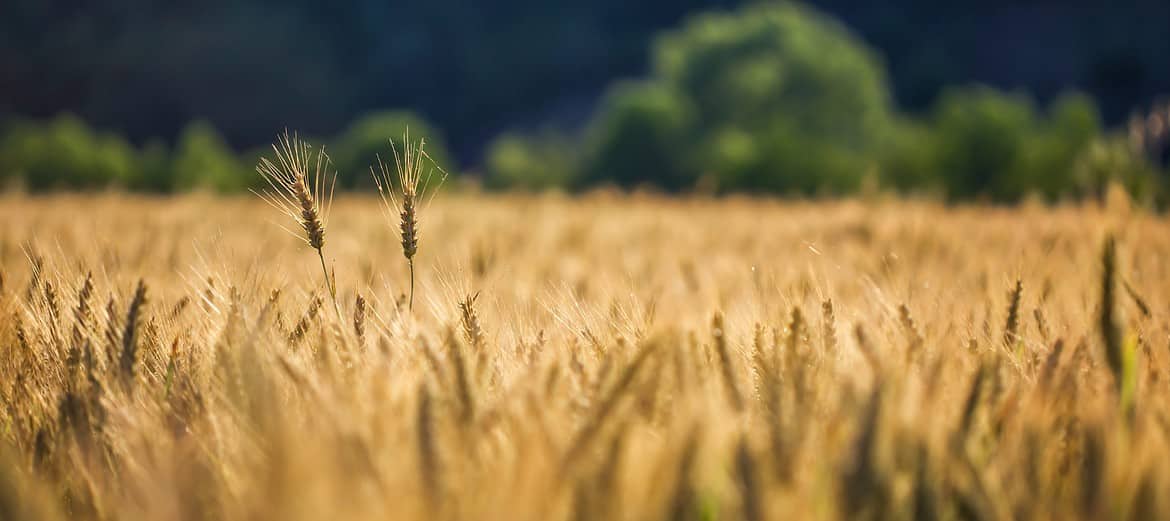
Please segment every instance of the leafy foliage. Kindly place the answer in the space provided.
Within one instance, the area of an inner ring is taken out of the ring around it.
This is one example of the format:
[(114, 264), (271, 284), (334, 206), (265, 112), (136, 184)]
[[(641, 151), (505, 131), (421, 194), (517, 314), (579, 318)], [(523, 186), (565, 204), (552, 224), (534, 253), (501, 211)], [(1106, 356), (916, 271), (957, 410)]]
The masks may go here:
[[(652, 47), (650, 76), (614, 83), (603, 96), (582, 132), (504, 133), (490, 142), (481, 160), (487, 187), (501, 189), (578, 189), (610, 184), (628, 188), (646, 185), (672, 192), (703, 190), (804, 195), (846, 195), (872, 186), (902, 192), (939, 194), (952, 201), (974, 199), (1012, 203), (1034, 194), (1051, 201), (1069, 197), (1101, 197), (1108, 184), (1123, 186), (1143, 201), (1163, 202), (1162, 177), (1156, 162), (1131, 149), (1124, 137), (1103, 132), (1102, 117), (1093, 99), (1081, 94), (1065, 94), (1043, 108), (1022, 92), (1006, 93), (984, 85), (947, 89), (924, 115), (901, 114), (892, 102), (885, 67), (875, 52), (837, 21), (802, 4), (754, 4), (735, 11), (702, 13), (659, 35)], [(0, 180), (34, 190), (85, 189), (113, 186), (155, 191), (202, 189), (237, 191), (255, 183), (256, 151), (235, 152), (210, 123), (196, 121), (182, 132), (172, 147), (156, 139), (137, 149), (119, 136), (93, 131), (76, 117), (65, 115), (46, 123), (11, 123), (0, 136)], [(425, 139), (433, 162), (449, 174), (458, 170), (442, 130), (410, 111), (383, 111), (360, 116), (335, 136), (311, 140), (327, 144), (342, 189), (372, 189), (368, 171), (378, 158), (391, 162), (389, 140), (400, 141), (406, 132)], [(473, 53), (476, 62), (508, 69), (508, 65)], [(275, 24), (289, 31), (290, 19)]]
[(179, 138), (175, 153), (173, 168), (175, 188), (181, 190), (196, 188), (225, 192), (236, 191), (253, 184), (255, 177), (251, 170), (240, 162), (217, 131), (209, 124), (202, 122), (195, 122), (187, 127)]
[(1161, 190), (1161, 177), (1154, 166), (1139, 154), (1135, 152), (1127, 141), (1113, 138), (1096, 141), (1077, 155), (1072, 172), (1074, 187), (1078, 196), (1100, 200), (1105, 198), (1110, 185), (1121, 186), (1139, 201), (1148, 201), (1166, 196)]
[(622, 84), (614, 88), (604, 101), (591, 128), (586, 142), (587, 156), (585, 168), (585, 180), (590, 183), (611, 181), (623, 186), (632, 186), (642, 183), (653, 183), (667, 188), (680, 189), (692, 185), (699, 175), (687, 161), (687, 137), (692, 130), (693, 111), (688, 98), (663, 83), (647, 82)]
[(541, 190), (568, 187), (576, 184), (579, 160), (571, 139), (565, 136), (550, 134), (533, 137), (514, 134), (505, 134), (494, 141), (488, 148), (486, 160), (486, 177), (489, 187), (504, 187), (531, 190)]
[(789, 4), (753, 6), (734, 13), (713, 13), (697, 17), (659, 38), (654, 53), (654, 77), (646, 84), (620, 86), (611, 92), (594, 121), (589, 178), (613, 180), (619, 184), (655, 183), (672, 190), (686, 188), (702, 176), (712, 176), (718, 189), (810, 193), (824, 189), (837, 194), (855, 189), (871, 152), (890, 123), (890, 103), (884, 73), (876, 57), (841, 25), (807, 8)]
[[(204, 189), (220, 192), (233, 192), (256, 186), (259, 179), (253, 167), (266, 150), (235, 152), (211, 123), (195, 121), (184, 129), (172, 150), (161, 140), (150, 140), (138, 149), (117, 135), (97, 133), (76, 116), (63, 115), (47, 123), (21, 122), (8, 126), (0, 135), (0, 180), (22, 185), (33, 191), (56, 189), (92, 189), (112, 186), (158, 192)], [(428, 154), (449, 173), (454, 168), (440, 134), (422, 119), (407, 112), (388, 112), (368, 116), (354, 123), (340, 136), (333, 139), (332, 155), (339, 174), (339, 186), (362, 187), (369, 181), (369, 169), (379, 156), (392, 163), (389, 140), (400, 141), (408, 127), (413, 136), (426, 137)]]
[(923, 149), (894, 157), (893, 169), (903, 175), (909, 173), (921, 182), (924, 168), (941, 176), (947, 197), (954, 199), (979, 197), (1008, 202), (1018, 201), (1029, 193), (1037, 193), (1051, 199), (1072, 195), (1075, 191), (1073, 164), (1079, 152), (1090, 144), (1100, 133), (1100, 118), (1093, 103), (1083, 96), (1072, 94), (1057, 99), (1045, 114), (1038, 112), (1030, 100), (1023, 95), (1003, 93), (984, 87), (949, 90), (935, 107), (928, 123), (929, 135), (902, 136)]
[(135, 182), (139, 174), (134, 148), (117, 135), (96, 133), (75, 116), (64, 115), (46, 123), (21, 123), (13, 125), (0, 139), (0, 177), (24, 183), (29, 189), (38, 190), (58, 188), (92, 188), (111, 184), (129, 186)]

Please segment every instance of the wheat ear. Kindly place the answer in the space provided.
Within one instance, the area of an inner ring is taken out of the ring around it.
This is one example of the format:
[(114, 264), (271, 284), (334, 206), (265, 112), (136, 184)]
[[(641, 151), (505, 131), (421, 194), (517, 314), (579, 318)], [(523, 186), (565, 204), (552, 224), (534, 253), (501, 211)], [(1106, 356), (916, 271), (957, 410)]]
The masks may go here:
[[(295, 134), (290, 136), (287, 131), (272, 145), (275, 159), (262, 158), (256, 169), (269, 186), (255, 193), (276, 209), (293, 218), (303, 231), (303, 240), (318, 253), (326, 285), (336, 306), (336, 280), (329, 273), (323, 253), (325, 241), (325, 232), (336, 182), (336, 173), (330, 171), (330, 161), (323, 147), (315, 151)], [(295, 236), (302, 234), (285, 229)]]
[[(434, 165), (433, 161), (425, 151), (425, 139), (411, 141), (408, 129), (404, 134), (401, 155), (391, 139), (390, 144), (394, 159), (395, 174), (391, 175), (388, 165), (379, 157), (377, 161), (377, 170), (371, 167), (371, 172), (385, 208), (392, 221), (396, 219), (400, 235), (403, 254), (408, 264), (410, 283), (409, 309), (413, 310), (415, 278), (414, 258), (418, 250), (419, 220), (420, 207), (426, 197), (433, 197), (433, 190), (428, 192), (434, 172), (438, 170), (438, 181), (435, 188), (445, 179), (446, 173)], [(433, 168), (427, 168), (424, 174), (424, 160), (428, 161)]]
[(121, 337), (122, 343), (122, 349), (120, 357), (120, 366), (124, 380), (128, 387), (132, 384), (134, 376), (134, 368), (137, 356), (138, 325), (141, 320), (142, 309), (146, 301), (146, 287), (143, 280), (139, 279), (135, 292), (128, 309), (124, 329)]

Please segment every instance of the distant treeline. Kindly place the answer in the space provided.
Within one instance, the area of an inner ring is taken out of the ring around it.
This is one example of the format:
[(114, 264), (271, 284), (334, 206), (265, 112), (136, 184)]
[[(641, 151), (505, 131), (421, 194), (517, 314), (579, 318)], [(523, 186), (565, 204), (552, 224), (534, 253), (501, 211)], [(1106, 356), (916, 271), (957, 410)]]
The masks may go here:
[[(273, 154), (271, 149), (261, 148), (237, 153), (230, 148), (217, 130), (207, 122), (193, 122), (183, 130), (173, 146), (155, 139), (138, 148), (117, 134), (98, 132), (73, 115), (63, 115), (46, 122), (24, 122), (11, 125), (0, 134), (0, 183), (36, 191), (64, 189), (92, 189), (109, 187), (154, 192), (173, 192), (197, 189), (232, 192), (259, 186), (263, 179), (254, 170), (261, 157)], [(400, 145), (406, 131), (413, 137), (425, 138), (427, 154), (445, 171), (454, 170), (441, 134), (420, 119), (406, 112), (384, 112), (370, 115), (355, 122), (339, 135), (326, 138), (304, 137), (315, 146), (324, 146), (333, 168), (338, 171), (338, 187), (358, 189), (372, 187), (369, 169), (380, 157), (392, 162), (391, 139)]]
[[(803, 6), (782, 4), (747, 6), (735, 12), (699, 15), (655, 38), (650, 77), (613, 84), (583, 130), (571, 133), (556, 130), (501, 135), (486, 148), (479, 179), (488, 189), (582, 189), (602, 185), (645, 186), (667, 191), (749, 192), (794, 195), (843, 195), (870, 188), (938, 194), (952, 200), (977, 198), (1010, 203), (1032, 194), (1051, 200), (1099, 195), (1109, 183), (1119, 183), (1144, 200), (1161, 200), (1166, 173), (1155, 157), (1164, 146), (1167, 113), (1156, 112), (1122, 132), (1106, 132), (1097, 105), (1087, 96), (1069, 92), (1040, 108), (1028, 95), (976, 86), (948, 89), (924, 116), (907, 116), (893, 100), (886, 71), (877, 55), (837, 21)], [(234, 152), (212, 125), (197, 122), (188, 126), (172, 145), (157, 140), (136, 148), (119, 136), (97, 132), (70, 115), (49, 121), (13, 123), (0, 134), (0, 181), (33, 190), (98, 188), (108, 186), (163, 192), (200, 188), (234, 192), (257, 184), (253, 167), (264, 150)], [(354, 122), (338, 135), (308, 139), (327, 146), (343, 188), (368, 188), (368, 167), (409, 129), (413, 136), (426, 137), (430, 154), (448, 173), (457, 174), (441, 131), (408, 111), (373, 113)]]
[(99, 128), (118, 130), (138, 145), (157, 135), (172, 143), (189, 120), (207, 119), (239, 150), (261, 145), (271, 138), (273, 128), (289, 125), (320, 135), (335, 135), (349, 122), (371, 111), (408, 106), (440, 126), (463, 165), (477, 163), (488, 140), (506, 129), (577, 128), (589, 115), (601, 92), (615, 79), (644, 74), (651, 60), (646, 50), (659, 31), (679, 25), (689, 14), (762, 3), (801, 3), (838, 17), (881, 55), (899, 106), (916, 114), (928, 110), (946, 86), (978, 82), (1027, 90), (1046, 105), (1068, 85), (1092, 95), (1109, 124), (1121, 124), (1136, 106), (1170, 91), (1170, 2), (1158, 1), (883, 0), (568, 0), (416, 1), (356, 0), (203, 0), (196, 2), (137, 0), (68, 1), (6, 0), (0, 4), (0, 121), (16, 115), (46, 119), (68, 110)]

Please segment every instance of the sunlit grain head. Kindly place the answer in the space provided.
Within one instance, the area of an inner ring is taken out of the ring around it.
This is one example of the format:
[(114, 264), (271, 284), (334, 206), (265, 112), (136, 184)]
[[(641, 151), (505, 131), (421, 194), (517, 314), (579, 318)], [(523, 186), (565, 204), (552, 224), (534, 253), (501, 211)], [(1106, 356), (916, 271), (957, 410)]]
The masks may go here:
[(303, 239), (312, 247), (319, 250), (323, 247), (325, 232), (331, 210), (337, 175), (330, 169), (330, 161), (324, 147), (315, 150), (295, 133), (291, 135), (286, 131), (272, 146), (274, 159), (262, 158), (256, 169), (268, 186), (254, 192), (270, 205), (293, 219), (303, 231), (299, 234), (285, 228), (290, 233)]

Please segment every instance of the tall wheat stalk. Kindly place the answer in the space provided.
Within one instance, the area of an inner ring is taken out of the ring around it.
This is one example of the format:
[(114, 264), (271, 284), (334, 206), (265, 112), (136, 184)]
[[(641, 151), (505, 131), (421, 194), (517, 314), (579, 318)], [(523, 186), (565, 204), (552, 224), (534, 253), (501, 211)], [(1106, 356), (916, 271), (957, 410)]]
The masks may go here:
[[(384, 207), (392, 222), (397, 218), (403, 254), (407, 261), (409, 271), (410, 283), (409, 309), (413, 310), (415, 279), (414, 258), (418, 250), (419, 216), (421, 204), (434, 196), (434, 189), (427, 193), (436, 170), (438, 178), (435, 189), (445, 180), (446, 173), (435, 165), (433, 161), (425, 151), (425, 139), (411, 141), (408, 128), (403, 137), (403, 149), (401, 155), (391, 139), (390, 144), (394, 159), (394, 175), (390, 173), (388, 166), (379, 156), (376, 170), (371, 166), (371, 174), (374, 180)], [(431, 168), (424, 169), (424, 159), (430, 163)]]
[(272, 145), (275, 161), (263, 157), (255, 169), (267, 183), (268, 188), (253, 192), (273, 207), (294, 219), (302, 230), (304, 235), (283, 228), (294, 236), (302, 237), (318, 254), (326, 285), (336, 306), (336, 280), (329, 273), (323, 253), (326, 229), (336, 183), (336, 173), (330, 171), (330, 161), (323, 147), (316, 151), (307, 143), (294, 134), (290, 136), (287, 131)]

